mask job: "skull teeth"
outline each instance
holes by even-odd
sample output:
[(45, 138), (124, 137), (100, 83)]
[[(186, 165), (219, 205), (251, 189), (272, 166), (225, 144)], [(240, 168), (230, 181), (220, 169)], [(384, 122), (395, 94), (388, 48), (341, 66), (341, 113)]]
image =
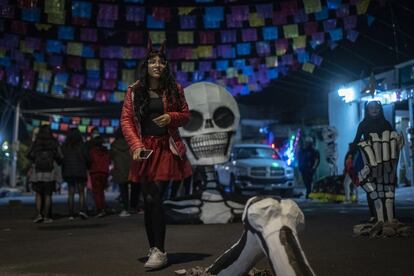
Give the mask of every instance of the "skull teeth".
[(223, 132), (221, 133), (215, 133), (195, 136), (191, 138), (190, 143), (194, 153), (196, 154), (198, 158), (210, 158), (214, 156), (220, 156), (224, 155), (227, 147), (228, 139), (228, 133)]

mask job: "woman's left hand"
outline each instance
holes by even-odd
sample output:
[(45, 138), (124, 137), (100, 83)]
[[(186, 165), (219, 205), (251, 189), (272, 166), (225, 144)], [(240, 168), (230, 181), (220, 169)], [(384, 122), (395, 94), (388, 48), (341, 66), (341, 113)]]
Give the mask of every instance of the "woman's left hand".
[(171, 122), (171, 118), (169, 114), (164, 114), (160, 116), (155, 118), (154, 120), (153, 118), (153, 122), (159, 126), (159, 127), (163, 127), (167, 125)]

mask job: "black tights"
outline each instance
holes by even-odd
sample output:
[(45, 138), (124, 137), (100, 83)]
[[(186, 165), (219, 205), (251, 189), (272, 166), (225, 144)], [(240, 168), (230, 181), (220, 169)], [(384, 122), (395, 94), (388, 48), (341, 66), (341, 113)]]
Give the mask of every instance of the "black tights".
[(144, 199), (144, 212), (145, 225), (147, 236), (149, 242), (150, 248), (156, 247), (164, 253), (164, 246), (166, 230), (164, 209), (163, 208), (163, 199), (166, 189), (168, 185), (168, 181), (166, 182), (162, 181), (162, 182), (147, 183), (143, 183), (142, 188)]

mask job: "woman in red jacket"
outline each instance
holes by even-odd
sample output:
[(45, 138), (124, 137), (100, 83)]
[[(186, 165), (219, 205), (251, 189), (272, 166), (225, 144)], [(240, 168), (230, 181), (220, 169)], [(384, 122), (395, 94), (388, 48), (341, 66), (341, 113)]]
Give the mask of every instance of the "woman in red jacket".
[[(162, 202), (166, 188), (171, 180), (179, 181), (191, 175), (191, 166), (186, 156), (186, 148), (179, 135), (178, 128), (186, 124), (189, 119), (189, 110), (184, 95), (183, 88), (176, 82), (168, 65), (163, 44), (158, 51), (152, 49), (151, 41), (149, 41), (147, 55), (140, 64), (138, 81), (129, 87), (125, 97), (121, 118), (121, 124), (124, 135), (129, 145), (134, 160), (131, 165), (129, 181), (142, 183), (142, 189), (144, 197), (145, 219), (145, 225), (150, 247), (148, 260), (145, 265), (146, 268), (154, 269), (164, 267), (167, 263), (167, 255), (164, 250), (165, 230), (165, 220)], [(144, 149), (153, 151), (148, 159), (141, 159), (140, 154)]]

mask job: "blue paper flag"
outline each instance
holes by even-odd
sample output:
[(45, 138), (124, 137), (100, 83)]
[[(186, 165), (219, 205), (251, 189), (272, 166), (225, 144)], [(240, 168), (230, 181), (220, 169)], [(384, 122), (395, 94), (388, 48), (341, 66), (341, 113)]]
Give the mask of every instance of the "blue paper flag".
[(91, 46), (89, 45), (84, 44), (82, 50), (82, 57), (91, 58), (95, 57), (95, 52)]
[(40, 21), (40, 17), (41, 13), (39, 8), (34, 8), (30, 9), (22, 9), (21, 17), (23, 21), (34, 22), (38, 22)]
[(274, 40), (278, 39), (278, 31), (277, 27), (264, 27), (263, 30), (263, 34), (264, 40)]
[(204, 17), (214, 21), (223, 21), (224, 19), (224, 7), (206, 7), (205, 10), (205, 15)]
[(11, 65), (11, 58), (9, 57), (4, 57), (0, 58), (0, 65), (4, 67), (10, 67)]
[(111, 121), (111, 125), (116, 128), (119, 127), (120, 121), (117, 119), (112, 119)]
[(343, 37), (343, 32), (342, 28), (339, 28), (329, 31), (330, 36), (332, 41), (338, 41), (342, 39)]
[(123, 62), (126, 67), (129, 68), (135, 68), (137, 65), (137, 61), (133, 60), (124, 60)]
[(250, 93), (249, 88), (247, 85), (243, 85), (241, 90), (240, 93), (242, 95), (248, 95)]
[(323, 7), (322, 10), (316, 13), (315, 14), (315, 19), (318, 20), (318, 21), (327, 19), (329, 16), (329, 11), (327, 7)]
[(180, 16), (180, 25), (181, 29), (194, 29), (196, 28), (197, 18), (196, 16), (186, 15), (188, 16)]
[(153, 19), (155, 18), (151, 15), (147, 15), (147, 28), (154, 29), (164, 29), (165, 27), (165, 23), (164, 21)]
[(229, 66), (229, 61), (227, 60), (220, 60), (216, 61), (216, 69), (219, 71), (223, 71), (227, 70), (227, 69)]
[(73, 27), (63, 26), (59, 26), (58, 29), (58, 37), (59, 39), (68, 40), (74, 40), (74, 29)]
[(249, 65), (249, 66), (242, 67), (244, 68), (242, 70), (243, 74), (243, 75), (252, 76), (254, 72), (253, 67)]
[(246, 63), (246, 60), (244, 59), (235, 59), (237, 60), (233, 60), (233, 67), (237, 69), (243, 69), (241, 68), (245, 67)]
[(73, 1), (72, 4), (72, 16), (75, 17), (87, 18), (91, 18), (92, 4), (92, 3), (80, 1)]
[(63, 52), (64, 47), (62, 41), (54, 40), (47, 40), (46, 47), (46, 51), (50, 53), (59, 53)]
[(100, 71), (96, 70), (87, 70), (87, 78), (90, 79), (99, 79), (100, 77)]
[(192, 77), (192, 81), (195, 82), (199, 82), (203, 80), (204, 78), (204, 74), (202, 72), (196, 71), (194, 73), (193, 71)]
[(307, 52), (303, 49), (298, 49), (298, 51), (296, 51), (297, 56), (297, 60), (302, 64), (308, 62), (310, 59), (309, 53)]
[(204, 27), (207, 29), (215, 29), (220, 28), (220, 22), (219, 20), (215, 20), (207, 17), (205, 15), (203, 19), (204, 21)]
[(270, 69), (267, 70), (268, 78), (271, 79), (277, 79), (278, 77), (278, 70), (274, 68)]
[(327, 7), (330, 9), (338, 9), (340, 6), (342, 2), (342, 0), (327, 0)]
[[(43, 62), (45, 61), (45, 57), (43, 53), (39, 53), (37, 52), (33, 54), (34, 58), (35, 61), (38, 62)], [(49, 50), (48, 51), (49, 53)]]
[(251, 52), (251, 44), (249, 43), (238, 43), (237, 46), (237, 51), (238, 55), (249, 55)]
[(59, 123), (53, 122), (51, 124), (51, 129), (54, 130), (59, 130)]
[(367, 14), (367, 22), (368, 26), (371, 26), (375, 20), (375, 17), (372, 16)]

